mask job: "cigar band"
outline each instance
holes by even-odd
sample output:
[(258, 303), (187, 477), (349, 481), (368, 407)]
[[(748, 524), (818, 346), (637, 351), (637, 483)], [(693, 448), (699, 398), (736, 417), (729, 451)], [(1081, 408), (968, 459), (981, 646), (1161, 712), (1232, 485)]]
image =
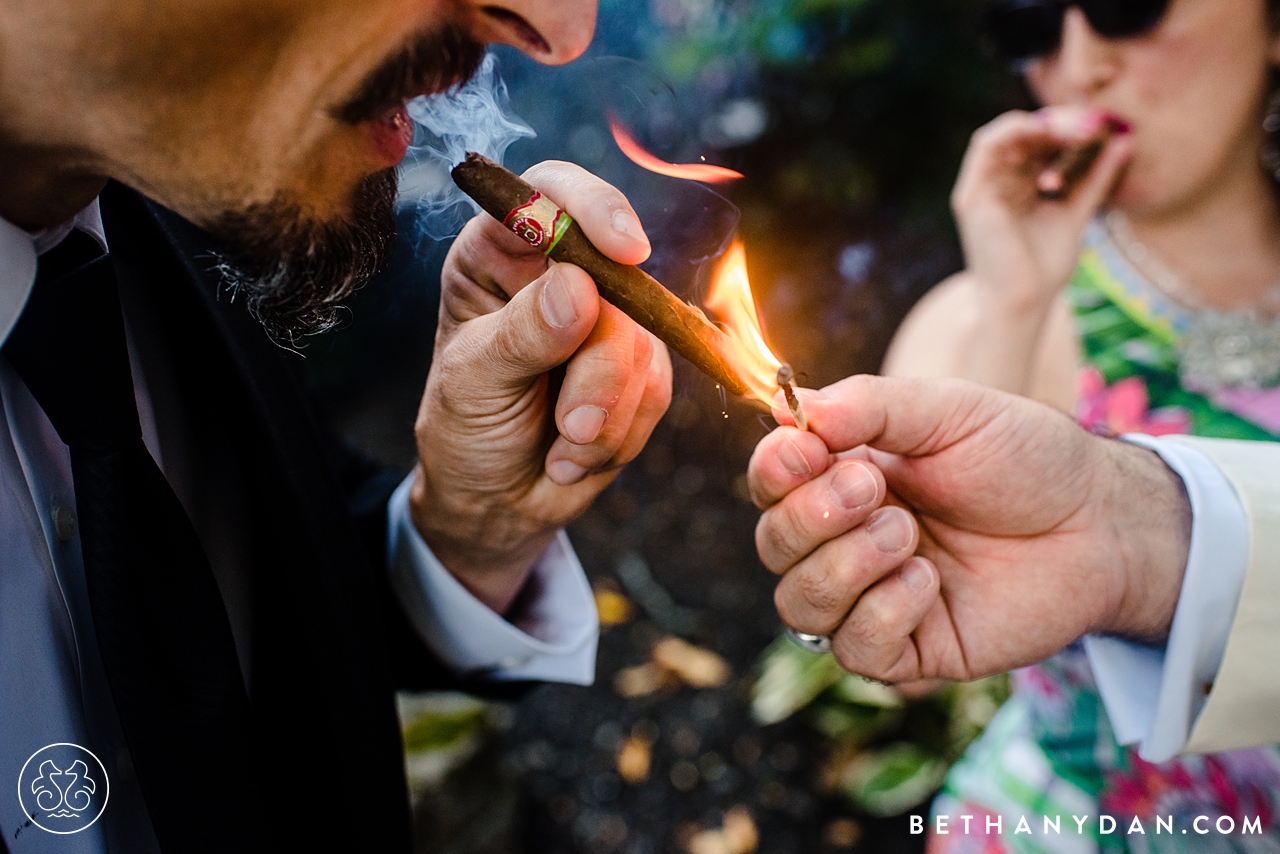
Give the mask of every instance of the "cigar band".
[(539, 192), (535, 192), (528, 202), (512, 210), (506, 217), (503, 222), (511, 231), (534, 247), (543, 251), (543, 255), (551, 253), (573, 221), (571, 217)]

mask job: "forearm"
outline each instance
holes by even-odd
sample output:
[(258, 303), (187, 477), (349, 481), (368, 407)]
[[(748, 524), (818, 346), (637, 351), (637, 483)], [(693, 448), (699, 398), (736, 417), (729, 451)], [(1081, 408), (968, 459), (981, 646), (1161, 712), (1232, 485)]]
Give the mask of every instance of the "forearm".
[(981, 286), (974, 284), (980, 321), (972, 325), (964, 339), (957, 363), (959, 370), (958, 376), (997, 389), (1026, 396), (1031, 395), (1035, 365), (1045, 334), (1053, 299), (1017, 302), (984, 292)]

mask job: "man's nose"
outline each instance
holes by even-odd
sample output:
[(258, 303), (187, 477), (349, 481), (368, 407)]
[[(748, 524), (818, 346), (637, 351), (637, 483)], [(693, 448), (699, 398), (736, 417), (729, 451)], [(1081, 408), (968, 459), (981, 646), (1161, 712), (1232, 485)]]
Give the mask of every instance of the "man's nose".
[(519, 48), (538, 61), (548, 64), (563, 64), (575, 59), (585, 51), (593, 36), (597, 13), (597, 0), (496, 0), (485, 2), (475, 2), (477, 39), (486, 42), (500, 42)]

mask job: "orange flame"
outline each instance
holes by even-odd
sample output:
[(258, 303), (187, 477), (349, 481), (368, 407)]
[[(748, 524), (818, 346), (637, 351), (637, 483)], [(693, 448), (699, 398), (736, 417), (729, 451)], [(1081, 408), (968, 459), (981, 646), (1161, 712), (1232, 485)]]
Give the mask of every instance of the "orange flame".
[(777, 373), (782, 363), (771, 351), (763, 336), (749, 282), (744, 247), (740, 240), (735, 239), (716, 267), (705, 304), (722, 323), (723, 330), (735, 346), (728, 348), (725, 356), (733, 369), (743, 380), (758, 399), (767, 405), (771, 404), (778, 390)]
[(659, 159), (648, 152), (622, 127), (615, 117), (610, 116), (609, 124), (614, 140), (625, 155), (639, 166), (653, 172), (667, 176), (708, 183), (720, 183), (744, 177), (741, 173), (727, 168), (708, 164), (673, 164)]

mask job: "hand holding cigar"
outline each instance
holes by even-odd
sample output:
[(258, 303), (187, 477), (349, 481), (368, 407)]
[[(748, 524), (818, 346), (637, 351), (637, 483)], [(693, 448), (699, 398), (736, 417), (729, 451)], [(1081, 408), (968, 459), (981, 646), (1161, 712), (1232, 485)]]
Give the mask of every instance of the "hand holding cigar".
[(1059, 200), (1068, 197), (1076, 185), (1092, 168), (1110, 136), (1108, 131), (1105, 136), (1077, 146), (1070, 146), (1062, 150), (1054, 159), (1037, 177), (1037, 192), (1042, 199)]
[(514, 173), (478, 154), (468, 153), (466, 159), (452, 170), (454, 182), (492, 216), (554, 260), (575, 264), (588, 273), (598, 286), (599, 294), (723, 386), (729, 393), (740, 396), (748, 394), (748, 387), (730, 366), (723, 353), (731, 345), (723, 333), (696, 308), (685, 303), (637, 267), (621, 264), (608, 258), (595, 248), (572, 218)]

